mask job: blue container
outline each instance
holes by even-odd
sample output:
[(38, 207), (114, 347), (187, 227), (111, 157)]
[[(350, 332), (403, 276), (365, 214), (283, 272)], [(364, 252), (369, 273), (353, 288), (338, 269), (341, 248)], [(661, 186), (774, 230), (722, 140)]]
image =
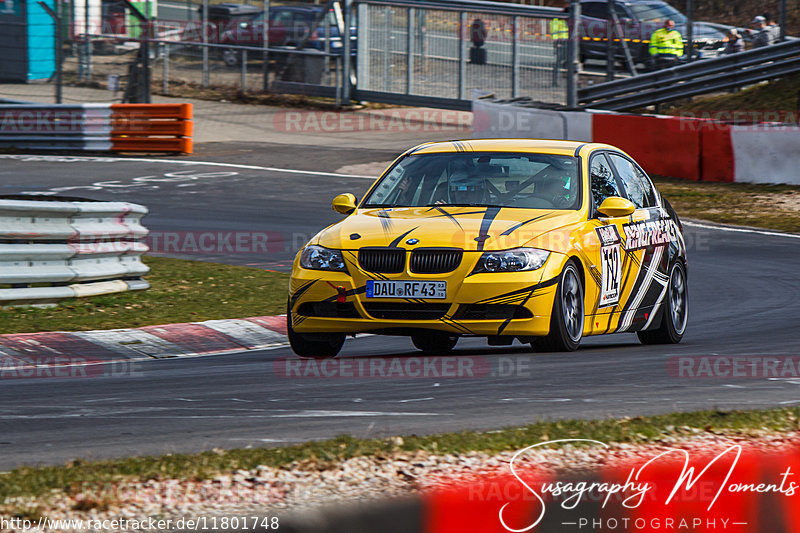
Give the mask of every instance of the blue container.
[[(55, 57), (55, 23), (43, 8), (34, 0), (6, 0), (0, 4), (0, 80), (8, 82), (25, 82), (48, 79), (54, 74), (56, 66)], [(43, 0), (50, 8), (55, 10), (55, 0)]]

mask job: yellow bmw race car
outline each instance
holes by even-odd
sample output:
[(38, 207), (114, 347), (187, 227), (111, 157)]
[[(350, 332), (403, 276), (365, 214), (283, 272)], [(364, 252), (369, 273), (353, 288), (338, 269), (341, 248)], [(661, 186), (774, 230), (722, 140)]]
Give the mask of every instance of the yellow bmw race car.
[(287, 312), (288, 337), (295, 353), (304, 357), (333, 357), (339, 353), (346, 335), (361, 333), (410, 336), (417, 349), (440, 354), (452, 350), (461, 336), (487, 336), (489, 345), (510, 345), (515, 338), (544, 351), (575, 351), (583, 336), (635, 331), (642, 343), (679, 343), (685, 331), (688, 314), (686, 252), (681, 223), (669, 203), (658, 193), (648, 176), (631, 157), (611, 145), (548, 140), (500, 139), (424, 143), (401, 154), (359, 201), (351, 193), (334, 197), (333, 208), (347, 218), (319, 232), (296, 256), (292, 269)]

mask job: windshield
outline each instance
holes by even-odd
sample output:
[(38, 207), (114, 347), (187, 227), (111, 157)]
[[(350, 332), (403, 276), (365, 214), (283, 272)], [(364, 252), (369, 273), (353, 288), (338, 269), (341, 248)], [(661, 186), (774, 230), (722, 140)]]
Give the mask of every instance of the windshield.
[(363, 207), (412, 207), (441, 205), (480, 206), (551, 209), (576, 209), (580, 207), (580, 183), (577, 172), (577, 159), (573, 157), (543, 154), (495, 153), (447, 153), (412, 155), (402, 160), (382, 179), (365, 200)]
[(687, 18), (681, 13), (671, 6), (665, 3), (633, 3), (628, 6), (633, 13), (636, 19), (647, 22), (656, 21), (660, 22), (669, 19), (673, 20), (677, 24), (684, 24)]

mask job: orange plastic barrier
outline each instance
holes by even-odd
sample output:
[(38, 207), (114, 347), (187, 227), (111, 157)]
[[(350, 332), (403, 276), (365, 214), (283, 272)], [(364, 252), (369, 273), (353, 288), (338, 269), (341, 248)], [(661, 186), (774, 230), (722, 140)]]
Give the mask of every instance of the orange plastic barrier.
[(161, 152), (178, 152), (190, 154), (193, 150), (192, 134), (193, 130), (193, 104), (111, 104), (111, 118), (112, 124), (111, 135), (112, 151)]

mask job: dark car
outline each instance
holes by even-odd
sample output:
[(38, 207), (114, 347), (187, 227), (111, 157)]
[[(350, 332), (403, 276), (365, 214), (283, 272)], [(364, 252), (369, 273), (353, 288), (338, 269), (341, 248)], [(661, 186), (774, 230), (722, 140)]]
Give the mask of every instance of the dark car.
[[(680, 32), (684, 39), (684, 50), (687, 51), (687, 18), (679, 11), (662, 0), (616, 0), (615, 5), (621, 32), (625, 38), (634, 61), (638, 63), (647, 63), (650, 58), (648, 47), (652, 33), (663, 26), (665, 20), (672, 19), (675, 23), (675, 29)], [(608, 37), (612, 23), (609, 19), (608, 4), (607, 0), (581, 0), (582, 37), (580, 52), (582, 62), (587, 59), (605, 59)], [(692, 26), (695, 56), (701, 58), (715, 57), (721, 54), (725, 47), (726, 30), (730, 28), (724, 25), (704, 22), (694, 22)], [(624, 53), (619, 45), (615, 50), (616, 60), (624, 59)]]
[[(326, 13), (324, 8), (317, 6), (276, 6), (269, 9), (269, 47), (295, 47), (300, 45), (309, 48), (325, 51), (328, 42), (327, 51), (334, 54), (341, 54), (343, 49), (342, 39), (332, 10)], [(263, 10), (251, 5), (224, 3), (208, 7), (209, 21), (212, 28), (210, 43), (263, 47)], [(225, 63), (231, 66), (237, 65), (240, 60), (240, 52), (233, 48), (222, 50), (221, 56)], [(351, 27), (351, 51), (355, 52), (355, 28)]]

